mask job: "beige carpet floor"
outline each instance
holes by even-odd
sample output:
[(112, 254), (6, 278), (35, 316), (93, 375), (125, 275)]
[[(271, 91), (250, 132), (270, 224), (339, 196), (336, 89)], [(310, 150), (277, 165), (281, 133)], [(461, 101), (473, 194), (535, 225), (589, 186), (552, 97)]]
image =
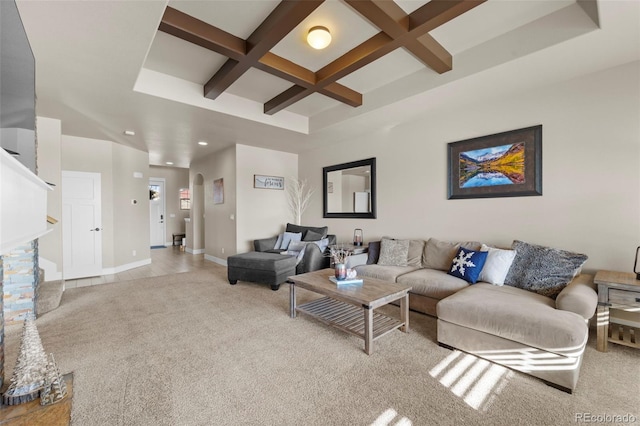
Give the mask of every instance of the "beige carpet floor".
[[(53, 352), (63, 373), (74, 372), (73, 425), (457, 425), (575, 425), (576, 415), (634, 415), (640, 419), (640, 351), (615, 345), (607, 354), (595, 351), (595, 335), (590, 338), (577, 391), (571, 396), (548, 386), (534, 378), (437, 346), (435, 318), (411, 312), (411, 333), (394, 332), (376, 341), (371, 357), (363, 353), (363, 341), (303, 316), (291, 320), (288, 315), (288, 285), (273, 293), (268, 286), (241, 282), (231, 287), (226, 280), (226, 268), (221, 268), (66, 290), (59, 308), (40, 317), (36, 322), (46, 352)], [(17, 356), (21, 327), (13, 327), (6, 331), (6, 378), (10, 377)], [(304, 301), (317, 296), (300, 289), (299, 298)], [(385, 312), (398, 315), (398, 308), (389, 305)]]

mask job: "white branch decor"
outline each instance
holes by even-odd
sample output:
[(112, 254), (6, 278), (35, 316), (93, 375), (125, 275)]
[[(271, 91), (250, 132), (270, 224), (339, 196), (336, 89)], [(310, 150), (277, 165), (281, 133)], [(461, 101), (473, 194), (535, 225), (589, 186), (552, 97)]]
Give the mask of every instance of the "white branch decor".
[(330, 246), (330, 256), (333, 258), (334, 264), (346, 264), (347, 260), (353, 253), (350, 249), (345, 247), (341, 244), (339, 245)]
[(289, 178), (286, 187), (289, 207), (294, 217), (295, 224), (300, 225), (303, 212), (306, 210), (311, 200), (314, 190), (307, 182), (306, 179), (301, 180), (296, 178)]

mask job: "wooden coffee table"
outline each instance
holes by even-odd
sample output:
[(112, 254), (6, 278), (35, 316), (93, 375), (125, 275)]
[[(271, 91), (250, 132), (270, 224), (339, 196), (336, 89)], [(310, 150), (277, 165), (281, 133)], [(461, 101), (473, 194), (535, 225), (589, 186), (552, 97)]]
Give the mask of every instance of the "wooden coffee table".
[[(334, 274), (333, 269), (326, 269), (293, 276), (287, 278), (290, 285), (290, 316), (295, 319), (297, 311), (308, 315), (324, 323), (364, 339), (365, 345), (364, 351), (370, 355), (373, 351), (373, 341), (398, 328), (405, 333), (409, 333), (409, 298), (408, 293), (412, 287), (371, 278), (363, 278), (364, 283), (360, 285), (352, 285), (338, 286), (328, 279)], [(296, 286), (326, 296), (301, 305), (296, 307)], [(397, 300), (400, 300), (400, 320), (389, 317), (374, 311), (374, 309)]]

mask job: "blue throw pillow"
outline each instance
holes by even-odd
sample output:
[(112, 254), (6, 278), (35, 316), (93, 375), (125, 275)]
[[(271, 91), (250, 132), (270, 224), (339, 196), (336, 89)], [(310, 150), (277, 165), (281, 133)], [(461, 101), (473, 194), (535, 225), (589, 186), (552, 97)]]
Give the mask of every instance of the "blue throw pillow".
[(287, 250), (291, 242), (297, 242), (301, 241), (302, 237), (302, 233), (298, 233), (286, 232), (283, 235), (283, 239), (279, 248), (282, 250)]
[(484, 265), (488, 254), (488, 252), (476, 251), (461, 247), (454, 258), (448, 274), (463, 279), (472, 284), (476, 283)]

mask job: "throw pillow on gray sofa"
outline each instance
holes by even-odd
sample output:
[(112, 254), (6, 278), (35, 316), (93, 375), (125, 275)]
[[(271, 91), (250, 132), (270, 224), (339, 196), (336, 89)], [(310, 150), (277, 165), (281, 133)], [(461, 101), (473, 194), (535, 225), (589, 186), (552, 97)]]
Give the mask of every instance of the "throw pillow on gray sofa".
[(320, 227), (315, 227), (305, 226), (287, 223), (286, 228), (286, 232), (303, 233), (309, 230), (321, 234), (324, 239), (328, 234), (328, 226)]
[(422, 259), (424, 250), (425, 242), (424, 240), (410, 240), (408, 253), (407, 260), (407, 266), (411, 266), (420, 267), (422, 266)]
[(521, 288), (555, 299), (561, 291), (578, 273), (588, 258), (587, 255), (528, 243), (514, 239), (512, 249), (516, 250), (516, 255), (505, 279), (505, 285)]
[(378, 260), (378, 265), (389, 266), (407, 266), (407, 260), (410, 240), (399, 240), (383, 237), (381, 243), (380, 256)]
[(450, 269), (452, 262), (460, 247), (462, 247), (476, 251), (480, 249), (481, 243), (472, 241), (464, 242), (460, 242), (442, 241), (435, 238), (430, 238), (425, 245), (422, 262), (424, 268), (446, 271)]
[(381, 241), (373, 241), (375, 242), (370, 242), (368, 246), (368, 256), (366, 264), (377, 264), (379, 259), (380, 253)]
[(322, 239), (324, 237), (322, 233), (315, 232), (311, 230), (308, 230), (304, 232), (302, 241), (318, 241)]

